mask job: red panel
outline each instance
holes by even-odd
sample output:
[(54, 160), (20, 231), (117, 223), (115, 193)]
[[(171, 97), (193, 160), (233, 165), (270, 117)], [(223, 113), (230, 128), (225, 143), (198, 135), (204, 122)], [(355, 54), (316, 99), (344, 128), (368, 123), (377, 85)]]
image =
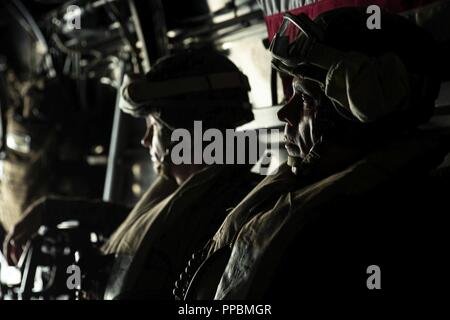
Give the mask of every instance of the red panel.
[[(377, 5), (386, 10), (393, 13), (398, 13), (410, 10), (427, 5), (431, 3), (441, 1), (439, 0), (323, 0), (318, 2), (298, 8), (290, 10), (288, 11), (294, 14), (305, 13), (312, 19), (313, 19), (322, 13), (340, 7), (366, 7), (370, 5)], [(265, 18), (267, 27), (269, 40), (271, 40), (280, 26), (283, 20), (283, 13), (278, 13)]]

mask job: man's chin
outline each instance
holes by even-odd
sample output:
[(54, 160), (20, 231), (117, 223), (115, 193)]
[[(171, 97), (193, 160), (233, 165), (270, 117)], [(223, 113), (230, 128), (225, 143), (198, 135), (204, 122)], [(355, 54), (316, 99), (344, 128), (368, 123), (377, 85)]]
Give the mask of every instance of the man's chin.
[(299, 150), (301, 149), (291, 150), (287, 149), (287, 153), (289, 157), (293, 158), (297, 158), (301, 160), (304, 159), (305, 155), (304, 153)]
[(285, 148), (287, 152), (290, 157), (302, 157), (302, 154), (300, 149), (297, 145), (291, 144), (287, 144), (286, 143)]

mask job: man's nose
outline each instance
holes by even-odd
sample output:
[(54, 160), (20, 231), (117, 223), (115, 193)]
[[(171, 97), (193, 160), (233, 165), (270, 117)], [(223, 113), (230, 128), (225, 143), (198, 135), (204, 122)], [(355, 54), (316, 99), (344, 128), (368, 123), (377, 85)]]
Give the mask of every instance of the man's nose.
[(151, 126), (147, 126), (146, 131), (143, 138), (141, 140), (141, 145), (146, 148), (149, 148), (151, 145), (153, 133), (153, 127)]
[(297, 104), (301, 103), (298, 101), (297, 97), (293, 97), (278, 111), (277, 115), (280, 121), (286, 122), (289, 126), (294, 126), (298, 125), (300, 118), (301, 107)]

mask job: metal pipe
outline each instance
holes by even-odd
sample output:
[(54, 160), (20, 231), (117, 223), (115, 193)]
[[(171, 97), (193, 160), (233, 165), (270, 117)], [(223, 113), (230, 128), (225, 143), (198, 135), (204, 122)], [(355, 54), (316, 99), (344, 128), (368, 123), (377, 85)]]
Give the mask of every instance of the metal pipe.
[(41, 30), (33, 17), (26, 7), (23, 5), (22, 1), (18, 0), (12, 0), (12, 2), (15, 7), (23, 17), (30, 27), (36, 38), (40, 44), (43, 50), (45, 62), (49, 77), (53, 78), (56, 76), (56, 72), (54, 68), (53, 58), (49, 52), (49, 48), (46, 40)]
[(213, 23), (199, 27), (193, 29), (186, 32), (187, 33), (182, 33), (176, 36), (171, 39), (174, 43), (192, 37), (200, 36), (227, 28), (231, 27), (238, 24), (249, 21), (253, 19), (258, 19), (263, 20), (263, 15), (262, 11), (258, 10), (259, 11), (255, 11), (218, 23)]
[(117, 195), (119, 190), (117, 181), (119, 181), (117, 173), (117, 170), (119, 166), (120, 141), (124, 139), (122, 133), (123, 129), (124, 115), (120, 108), (121, 94), (121, 89), (125, 74), (125, 63), (122, 59), (119, 64), (120, 73), (116, 99), (113, 123), (110, 144), (107, 168), (104, 187), (103, 200), (106, 201), (110, 201), (117, 200)]
[(31, 298), (32, 288), (33, 290), (34, 281), (36, 270), (36, 259), (34, 256), (34, 247), (30, 245), (28, 250), (26, 254), (26, 258), (25, 263), (22, 274), (22, 280), (21, 285), (19, 291), (19, 300), (27, 300)]
[[(140, 45), (140, 50), (142, 54), (141, 58), (143, 63), (141, 67), (143, 74), (147, 73), (150, 69), (150, 61), (147, 47), (144, 35), (136, 6), (134, 1), (133, 0), (129, 0), (129, 6), (133, 23), (134, 23), (135, 30), (139, 43), (140, 41), (141, 47)], [(139, 55), (137, 55), (137, 58), (139, 58)]]
[(131, 18), (135, 28), (138, 41), (142, 48), (143, 57), (144, 67), (144, 72), (148, 72), (150, 70), (151, 64), (161, 57), (169, 53), (168, 49), (167, 28), (165, 18), (165, 11), (161, 0), (154, 0), (142, 1), (128, 0), (131, 14)]
[(7, 105), (6, 90), (6, 83), (4, 74), (6, 70), (6, 62), (4, 57), (0, 56), (0, 161), (2, 157), (2, 153), (5, 151), (6, 145), (6, 109)]

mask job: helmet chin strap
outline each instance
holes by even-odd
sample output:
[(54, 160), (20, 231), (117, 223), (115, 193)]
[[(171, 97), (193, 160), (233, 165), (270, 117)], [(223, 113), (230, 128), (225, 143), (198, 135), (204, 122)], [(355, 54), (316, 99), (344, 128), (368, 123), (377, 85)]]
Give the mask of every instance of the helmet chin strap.
[(300, 176), (305, 176), (309, 174), (314, 168), (321, 157), (320, 154), (320, 147), (322, 144), (322, 136), (319, 141), (312, 147), (306, 156), (302, 158), (298, 157), (288, 156), (287, 164), (291, 167), (293, 174)]
[(296, 157), (288, 155), (287, 164), (287, 165), (291, 167), (292, 172), (296, 175), (297, 175), (298, 171), (298, 169), (301, 165), (303, 161), (303, 158), (299, 157)]

